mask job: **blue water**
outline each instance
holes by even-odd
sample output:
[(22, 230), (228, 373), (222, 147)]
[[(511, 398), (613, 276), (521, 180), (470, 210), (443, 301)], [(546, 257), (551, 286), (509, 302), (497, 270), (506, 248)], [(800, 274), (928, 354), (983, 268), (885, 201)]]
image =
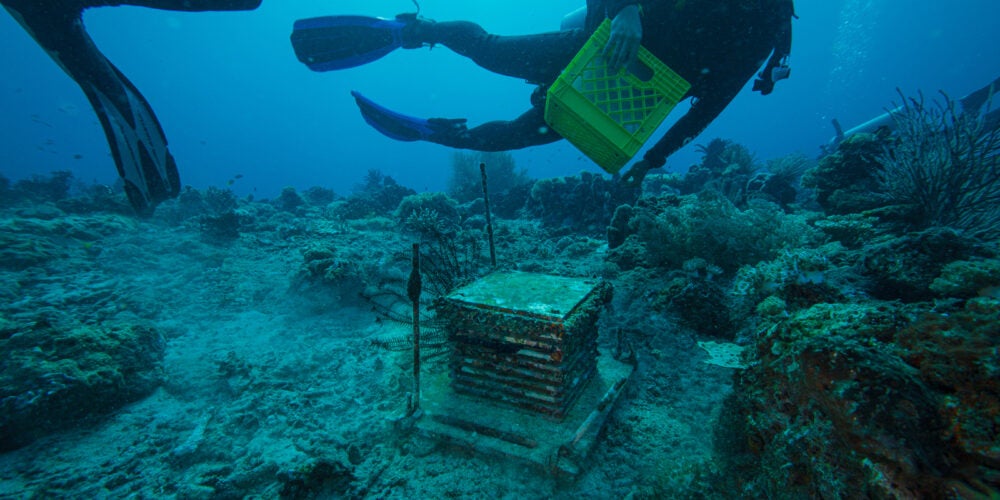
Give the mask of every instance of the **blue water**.
[[(346, 195), (369, 169), (378, 169), (419, 191), (443, 189), (449, 175), (452, 150), (432, 144), (395, 142), (380, 135), (363, 123), (348, 92), (355, 88), (390, 108), (418, 116), (467, 117), (471, 124), (514, 117), (526, 109), (532, 87), (514, 79), (492, 75), (444, 48), (397, 52), (372, 65), (335, 73), (312, 73), (296, 60), (287, 38), (295, 19), (339, 12), (387, 16), (413, 9), (409, 1), (266, 0), (257, 11), (232, 13), (178, 13), (131, 7), (93, 9), (84, 16), (88, 31), (104, 53), (134, 82), (152, 104), (166, 132), (185, 184), (197, 187), (224, 186), (239, 173), (243, 175), (231, 187), (239, 194), (274, 197), (284, 187), (326, 186)], [(765, 98), (746, 89), (694, 144), (720, 136), (746, 145), (762, 159), (799, 151), (814, 157), (832, 134), (830, 119), (837, 118), (846, 128), (869, 119), (898, 100), (897, 87), (910, 96), (919, 91), (932, 96), (941, 89), (957, 98), (997, 77), (1000, 52), (994, 33), (1000, 6), (995, 0), (936, 1), (831, 0), (797, 2), (791, 79), (780, 83), (775, 93)], [(86, 182), (113, 183), (115, 173), (102, 130), (82, 93), (8, 15), (0, 15), (0, 68), (0, 173), (13, 179), (67, 169)], [(580, 0), (517, 0), (482, 2), (423, 0), (423, 14), (434, 19), (474, 19), (495, 33), (517, 34), (556, 29), (563, 14), (581, 5)], [(566, 143), (514, 152), (518, 164), (535, 178), (601, 170)], [(693, 145), (669, 159), (667, 169), (681, 172), (697, 160)]]

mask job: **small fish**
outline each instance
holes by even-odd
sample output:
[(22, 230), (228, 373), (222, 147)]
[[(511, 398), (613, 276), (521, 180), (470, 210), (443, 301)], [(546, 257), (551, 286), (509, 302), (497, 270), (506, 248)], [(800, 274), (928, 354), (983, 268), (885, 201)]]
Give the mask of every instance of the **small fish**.
[(42, 120), (40, 116), (36, 114), (32, 115), (31, 116), (31, 120), (36, 123), (38, 123), (50, 128), (54, 127), (49, 123), (43, 120)]
[(74, 154), (73, 157), (73, 159), (78, 160), (83, 159), (83, 155), (81, 154)]

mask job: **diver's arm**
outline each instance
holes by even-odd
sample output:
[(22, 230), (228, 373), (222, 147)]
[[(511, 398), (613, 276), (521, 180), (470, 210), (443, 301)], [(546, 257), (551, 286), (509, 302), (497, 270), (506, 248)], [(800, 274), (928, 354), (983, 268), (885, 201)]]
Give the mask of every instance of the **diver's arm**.
[(720, 114), (739, 92), (740, 88), (708, 94), (705, 98), (697, 100), (686, 114), (676, 122), (658, 142), (644, 154), (644, 159), (634, 164), (622, 177), (623, 181), (629, 184), (636, 185), (640, 184), (649, 170), (662, 167), (666, 162), (666, 158), (688, 143), (696, 137)]
[(712, 99), (702, 99), (695, 102), (684, 116), (673, 125), (653, 147), (649, 148), (643, 158), (632, 165), (621, 177), (624, 183), (634, 186), (641, 185), (647, 174), (650, 170), (661, 167), (667, 163), (667, 158), (699, 135), (726, 107), (736, 94), (734, 92), (731, 96)]
[(668, 157), (695, 138), (714, 121), (735, 97), (740, 90), (730, 91), (722, 93), (712, 94), (696, 101), (685, 115), (677, 121), (657, 143), (645, 153), (644, 159), (648, 161), (652, 168), (658, 168), (664, 165)]

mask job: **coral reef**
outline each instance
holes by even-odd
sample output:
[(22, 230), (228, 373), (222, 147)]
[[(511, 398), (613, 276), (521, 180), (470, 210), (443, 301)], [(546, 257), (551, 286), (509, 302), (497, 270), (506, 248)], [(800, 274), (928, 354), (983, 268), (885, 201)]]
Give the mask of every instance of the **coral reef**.
[(780, 205), (784, 210), (789, 211), (792, 204), (796, 202), (799, 194), (799, 183), (804, 172), (810, 168), (813, 162), (801, 154), (792, 154), (779, 158), (771, 159), (766, 162), (766, 171), (754, 173), (748, 180), (745, 187), (744, 200), (755, 199), (763, 199)]
[[(698, 151), (703, 155), (699, 164), (692, 165), (683, 176), (666, 176), (657, 180), (662, 183), (673, 188), (679, 194), (686, 195), (708, 190), (716, 190), (735, 204), (742, 204), (747, 198), (747, 188), (758, 169), (754, 155), (744, 146), (722, 138), (715, 138), (706, 145), (697, 146)], [(651, 192), (662, 192), (662, 187), (651, 186)], [(762, 189), (765, 182), (761, 181), (758, 188)]]
[(710, 337), (731, 340), (734, 334), (733, 322), (728, 305), (726, 290), (720, 276), (723, 270), (716, 266), (708, 264), (703, 258), (693, 258), (684, 263), (681, 270), (672, 273), (660, 291), (656, 305), (677, 315), (686, 326), (699, 333)]
[(538, 218), (549, 227), (561, 229), (570, 232), (597, 235), (603, 234), (615, 210), (620, 204), (633, 203), (639, 192), (638, 188), (633, 188), (598, 175), (583, 171), (580, 175), (538, 180), (532, 186), (529, 200), (525, 206), (525, 212), (531, 216)]
[(354, 192), (345, 199), (334, 204), (334, 214), (343, 219), (361, 219), (374, 216), (385, 216), (391, 214), (397, 207), (402, 199), (417, 193), (412, 189), (398, 184), (392, 177), (388, 176), (377, 170), (369, 170), (363, 183), (356, 188)]
[(448, 181), (447, 194), (460, 203), (465, 203), (482, 198), (483, 192), (480, 164), (485, 165), (491, 206), (495, 216), (510, 218), (516, 217), (517, 213), (527, 202), (533, 182), (524, 169), (518, 168), (511, 154), (506, 152), (470, 152), (458, 151), (452, 155), (452, 174)]
[(318, 186), (312, 186), (303, 192), (302, 197), (309, 205), (320, 207), (325, 206), (331, 203), (337, 199), (336, 193), (330, 189)]
[(203, 234), (207, 241), (222, 243), (228, 242), (239, 238), (241, 225), (240, 217), (233, 211), (229, 211), (214, 215), (203, 215), (195, 218)]
[(403, 226), (420, 234), (433, 236), (439, 233), (455, 231), (462, 224), (457, 201), (442, 193), (421, 193), (408, 196), (402, 199), (394, 213), (395, 218)]
[[(6, 393), (0, 396), (0, 437), (14, 450), (0, 455), (0, 496), (78, 497), (147, 496), (188, 498), (479, 497), (502, 491), (512, 497), (746, 498), (875, 497), (991, 498), (998, 487), (998, 344), (1000, 267), (996, 242), (972, 230), (915, 224), (878, 182), (879, 154), (913, 138), (854, 137), (809, 172), (818, 202), (800, 196), (796, 179), (810, 162), (799, 155), (770, 160), (763, 171), (747, 148), (721, 139), (702, 147), (703, 159), (690, 173), (649, 176), (642, 190), (590, 173), (523, 184), (509, 156), (457, 158), (453, 194), (417, 193), (375, 170), (345, 199), (327, 189), (287, 190), (273, 200), (239, 199), (228, 189), (186, 190), (147, 219), (117, 216), (118, 195), (94, 186), (59, 194), (57, 181), (41, 179), (23, 188), (48, 198), (6, 197), (19, 187), (0, 180), (0, 349), (17, 348), (0, 366)], [(419, 298), (425, 348), (446, 347), (447, 333), (438, 329), (436, 298), (489, 271), (478, 162), (497, 165), (490, 174), (498, 268), (604, 278), (616, 291), (599, 322), (601, 347), (627, 349), (638, 364), (624, 403), (611, 412), (602, 443), (574, 483), (526, 473), (521, 466), (462, 454), (383, 424), (404, 412), (407, 392), (412, 391), (408, 284), (412, 244), (420, 242), (423, 288)], [(426, 370), (448, 370), (447, 360), (433, 348), (424, 360)], [(74, 426), (87, 432), (57, 432)]]
[(677, 269), (687, 260), (698, 257), (722, 269), (729, 277), (741, 266), (775, 258), (783, 247), (807, 246), (818, 241), (819, 233), (799, 218), (785, 215), (778, 205), (759, 200), (752, 201), (746, 210), (739, 209), (725, 197), (711, 190), (697, 194), (680, 197), (641, 198), (635, 206), (631, 217), (623, 224), (622, 217), (616, 218), (615, 241), (621, 241), (621, 226), (627, 225), (625, 241), (610, 253), (609, 259), (625, 269), (640, 265), (646, 267)]
[(234, 193), (228, 189), (221, 189), (213, 186), (209, 186), (201, 197), (206, 205), (210, 213), (218, 214), (234, 210), (238, 207), (238, 201)]
[(840, 143), (835, 152), (822, 158), (816, 167), (806, 171), (802, 179), (802, 186), (815, 190), (816, 199), (819, 204), (828, 214), (839, 215), (858, 213), (885, 205), (879, 180), (880, 158), (885, 148), (886, 138), (870, 134), (855, 134)]
[(622, 245), (625, 241), (628, 235), (628, 224), (630, 220), (635, 214), (635, 209), (630, 205), (619, 205), (615, 210), (607, 229), (607, 235), (608, 247), (612, 250)]
[(880, 235), (876, 218), (859, 214), (848, 214), (846, 215), (831, 215), (814, 221), (813, 226), (849, 249), (859, 249), (864, 245), (873, 241)]
[(35, 202), (58, 201), (66, 199), (69, 195), (75, 179), (71, 171), (54, 171), (49, 176), (37, 175), (17, 181), (14, 185), (12, 191), (20, 200)]
[(793, 250), (783, 250), (775, 259), (741, 267), (732, 281), (729, 295), (732, 299), (734, 308), (739, 309), (739, 316), (754, 318), (750, 311), (756, 311), (771, 319), (823, 302), (844, 302), (847, 296), (857, 295), (853, 281), (856, 277), (847, 261), (844, 249), (834, 242), (815, 249), (800, 248)]
[(876, 173), (881, 191), (885, 193), (886, 205), (892, 206), (896, 221), (912, 232), (934, 227), (951, 227), (984, 239), (1000, 237), (1000, 129), (986, 126), (979, 113), (965, 113), (958, 109), (959, 105), (945, 95), (943, 101), (929, 106), (922, 98), (903, 98), (903, 105), (891, 114), (894, 122), (894, 141), (878, 158), (881, 167)]
[(273, 202), (276, 207), (280, 210), (294, 213), (301, 207), (307, 203), (297, 192), (294, 187), (284, 187), (279, 195)]
[(88, 185), (76, 179), (70, 171), (56, 171), (46, 175), (36, 175), (11, 183), (9, 179), (0, 176), (0, 207), (10, 207), (19, 206), (21, 211), (32, 211), (40, 207), (56, 207), (63, 212), (77, 214), (87, 214), (105, 212), (127, 215), (134, 215), (134, 211), (128, 203), (123, 192), (105, 185), (93, 184)]

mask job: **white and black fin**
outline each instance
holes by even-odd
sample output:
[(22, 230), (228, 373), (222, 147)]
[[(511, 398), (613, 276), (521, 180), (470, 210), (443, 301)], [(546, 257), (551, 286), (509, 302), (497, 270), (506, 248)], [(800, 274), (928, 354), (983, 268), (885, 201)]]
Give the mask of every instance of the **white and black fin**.
[(91, 7), (129, 5), (180, 11), (251, 10), (260, 5), (261, 0), (0, 0), (0, 2), (50, 56), (83, 90), (100, 120), (119, 174), (123, 180), (129, 201), (139, 215), (150, 215), (159, 203), (179, 194), (180, 182), (177, 166), (167, 147), (166, 137), (150, 105), (138, 90), (97, 48), (82, 25), (82, 11)]
[[(151, 107), (130, 81), (111, 65), (120, 85), (112, 89), (85, 81), (79, 82), (100, 120), (119, 174), (124, 183), (126, 193), (132, 205), (140, 215), (150, 215), (157, 204), (178, 195), (180, 188), (179, 173), (174, 159), (168, 150), (166, 137)], [(115, 91), (117, 95), (109, 95), (109, 90)]]

